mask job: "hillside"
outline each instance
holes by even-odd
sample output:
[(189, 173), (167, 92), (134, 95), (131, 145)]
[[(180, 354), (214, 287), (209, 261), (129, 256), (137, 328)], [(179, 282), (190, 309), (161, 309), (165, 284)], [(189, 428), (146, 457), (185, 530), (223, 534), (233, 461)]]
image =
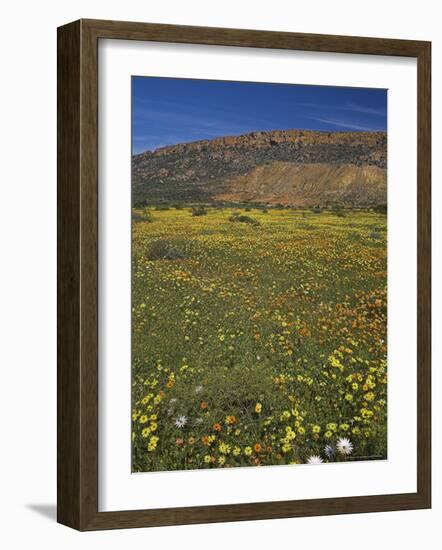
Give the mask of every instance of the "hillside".
[(134, 203), (165, 201), (186, 202), (247, 202), (304, 206), (339, 204), (346, 206), (366, 206), (386, 203), (387, 136), (382, 132), (326, 132), (291, 130), (287, 131), (255, 132), (240, 136), (232, 136), (166, 147), (132, 156), (132, 175)]
[(385, 170), (376, 166), (367, 165), (363, 166), (358, 166), (351, 164), (304, 164), (284, 162), (274, 162), (269, 164), (258, 166), (247, 174), (233, 179), (230, 183), (227, 190), (216, 195), (217, 199), (224, 201), (266, 203), (270, 204), (276, 202), (280, 204), (302, 206), (321, 205), (325, 206), (338, 204), (350, 206), (377, 204), (386, 204), (385, 190), (386, 186)]

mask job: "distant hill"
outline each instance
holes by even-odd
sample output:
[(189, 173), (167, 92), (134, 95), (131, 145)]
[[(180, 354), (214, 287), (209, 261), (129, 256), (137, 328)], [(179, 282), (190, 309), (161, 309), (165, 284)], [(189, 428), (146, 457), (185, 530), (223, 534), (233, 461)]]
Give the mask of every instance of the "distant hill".
[(180, 144), (134, 155), (132, 161), (132, 179), (134, 204), (164, 201), (177, 202), (248, 202), (266, 204), (280, 204), (297, 206), (330, 205), (353, 206), (373, 206), (386, 204), (387, 183), (386, 178), (387, 152), (387, 137), (385, 132), (326, 132), (295, 130), (255, 132), (239, 136), (229, 136), (212, 140)]

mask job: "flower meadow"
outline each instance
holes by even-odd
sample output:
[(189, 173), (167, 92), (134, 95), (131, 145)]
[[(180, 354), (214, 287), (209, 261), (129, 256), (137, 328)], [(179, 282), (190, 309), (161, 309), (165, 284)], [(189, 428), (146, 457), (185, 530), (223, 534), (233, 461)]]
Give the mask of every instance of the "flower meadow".
[(134, 209), (132, 228), (132, 464), (133, 472), (289, 464), (320, 464), (328, 462), (379, 459), (387, 457), (387, 279), (386, 214), (369, 211), (322, 212), (285, 208), (191, 208), (178, 206)]

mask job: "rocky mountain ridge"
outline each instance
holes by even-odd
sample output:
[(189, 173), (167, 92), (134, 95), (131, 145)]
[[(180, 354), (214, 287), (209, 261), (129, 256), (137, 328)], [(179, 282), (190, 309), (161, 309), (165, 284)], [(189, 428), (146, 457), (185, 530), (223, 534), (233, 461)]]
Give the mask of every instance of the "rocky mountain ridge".
[(187, 202), (209, 202), (213, 201), (236, 202), (257, 202), (269, 204), (305, 205), (338, 203), (344, 206), (366, 206), (386, 203), (387, 136), (385, 132), (329, 132), (298, 130), (277, 130), (268, 132), (254, 132), (239, 136), (229, 136), (202, 141), (173, 145), (135, 155), (132, 159), (132, 174), (133, 196), (135, 203), (164, 201)]

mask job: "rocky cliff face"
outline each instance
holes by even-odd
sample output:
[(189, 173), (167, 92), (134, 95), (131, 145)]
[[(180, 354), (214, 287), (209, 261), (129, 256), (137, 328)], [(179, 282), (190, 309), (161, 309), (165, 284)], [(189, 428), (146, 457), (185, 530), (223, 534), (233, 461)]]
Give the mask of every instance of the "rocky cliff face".
[(278, 203), (291, 205), (334, 204), (361, 206), (386, 204), (387, 136), (382, 132), (326, 132), (289, 130), (287, 131), (255, 132), (240, 136), (229, 136), (207, 141), (180, 144), (136, 155), (132, 159), (133, 198), (135, 202), (153, 202), (161, 200), (185, 202), (231, 201), (238, 202), (247, 201), (273, 204)]

